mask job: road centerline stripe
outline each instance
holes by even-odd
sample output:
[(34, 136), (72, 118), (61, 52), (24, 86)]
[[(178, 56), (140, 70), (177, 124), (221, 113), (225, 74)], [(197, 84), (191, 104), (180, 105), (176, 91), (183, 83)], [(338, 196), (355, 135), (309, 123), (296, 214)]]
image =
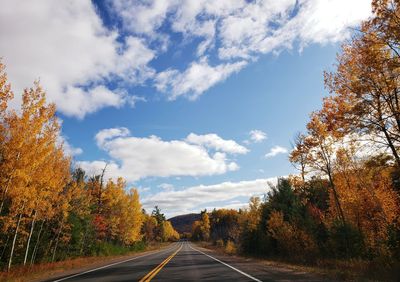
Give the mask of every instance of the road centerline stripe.
[(151, 281), (151, 280), (171, 259), (182, 249), (183, 244), (181, 244), (179, 248), (172, 254), (168, 257), (160, 264), (146, 275), (140, 280), (138, 281), (141, 282), (146, 282)]
[(66, 280), (79, 276), (89, 273), (116, 265), (131, 261), (139, 259), (145, 257), (162, 252), (168, 251), (171, 247), (166, 248), (168, 249), (152, 251), (149, 253), (131, 258), (106, 265), (92, 269), (82, 272), (71, 275), (61, 278), (55, 280), (52, 282), (58, 282)]
[(253, 281), (262, 282), (262, 281), (240, 270), (218, 259), (201, 251), (197, 249), (192, 247), (190, 243), (189, 246), (191, 249), (196, 251), (218, 262), (245, 276), (253, 280)]

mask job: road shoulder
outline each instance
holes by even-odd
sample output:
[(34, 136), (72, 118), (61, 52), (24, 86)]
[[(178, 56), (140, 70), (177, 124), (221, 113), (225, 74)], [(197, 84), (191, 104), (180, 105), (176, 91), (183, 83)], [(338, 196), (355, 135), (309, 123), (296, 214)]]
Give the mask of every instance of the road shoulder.
[(32, 281), (34, 282), (50, 280), (55, 280), (62, 277), (73, 275), (93, 269), (103, 267), (108, 265), (122, 262), (129, 259), (150, 254), (166, 249), (172, 245), (170, 244), (163, 244), (159, 245), (151, 246), (145, 250), (124, 255), (115, 256), (93, 257), (87, 257), (79, 258), (48, 264), (39, 264), (34, 266), (32, 271), (26, 268), (16, 269), (12, 276), (8, 277), (4, 277), (0, 276), (0, 281)]
[(277, 280), (296, 281), (336, 281), (328, 277), (325, 273), (317, 271), (313, 268), (286, 264), (282, 263), (250, 257), (239, 256), (235, 255), (228, 255), (219, 250), (207, 245), (207, 248), (204, 245), (192, 243), (195, 248), (243, 271), (250, 274), (263, 281), (273, 281)]
[(173, 244), (171, 243), (167, 244), (163, 244), (157, 247), (154, 247), (144, 251), (117, 257), (104, 257), (105, 260), (100, 261), (83, 267), (71, 269), (66, 271), (55, 273), (50, 276), (42, 277), (39, 279), (34, 280), (34, 282), (38, 281), (49, 280), (56, 280), (62, 277), (75, 275), (81, 273), (88, 272), (92, 270), (96, 270), (102, 268), (125, 262), (131, 260), (156, 253), (163, 250), (168, 249)]

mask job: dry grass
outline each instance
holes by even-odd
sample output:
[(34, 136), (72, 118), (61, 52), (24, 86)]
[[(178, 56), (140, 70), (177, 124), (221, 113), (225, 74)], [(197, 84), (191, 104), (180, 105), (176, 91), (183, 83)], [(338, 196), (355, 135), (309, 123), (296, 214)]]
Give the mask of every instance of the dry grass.
[(373, 261), (359, 260), (353, 259), (355, 260), (321, 260), (316, 263), (316, 267), (322, 270), (330, 276), (339, 280), (350, 281), (400, 281), (400, 262), (392, 262), (377, 260)]
[(166, 244), (155, 244), (147, 247), (145, 250), (131, 253), (121, 256), (89, 257), (84, 257), (67, 260), (51, 263), (42, 263), (34, 265), (31, 267), (16, 266), (9, 272), (0, 272), (0, 281), (14, 282), (37, 281), (58, 276), (65, 273), (66, 275), (74, 273), (78, 270), (83, 271), (91, 268), (98, 267), (105, 264), (105, 263), (116, 262), (132, 256), (138, 254), (161, 248), (166, 246)]

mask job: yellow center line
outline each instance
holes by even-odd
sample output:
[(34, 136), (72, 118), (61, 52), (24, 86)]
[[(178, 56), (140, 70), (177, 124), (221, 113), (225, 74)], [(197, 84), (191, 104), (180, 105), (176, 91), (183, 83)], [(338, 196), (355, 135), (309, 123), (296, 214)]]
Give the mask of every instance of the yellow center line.
[(151, 280), (174, 256), (181, 250), (182, 246), (182, 244), (174, 253), (167, 258), (159, 265), (151, 271), (138, 282), (147, 282), (151, 281)]

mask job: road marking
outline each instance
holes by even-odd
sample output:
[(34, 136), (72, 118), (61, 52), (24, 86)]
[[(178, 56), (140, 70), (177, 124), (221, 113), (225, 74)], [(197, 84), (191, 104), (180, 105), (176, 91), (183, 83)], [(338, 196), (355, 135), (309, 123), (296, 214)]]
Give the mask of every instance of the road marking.
[(151, 281), (151, 280), (174, 256), (182, 249), (183, 244), (181, 244), (181, 245), (174, 253), (164, 260), (164, 261), (151, 271), (138, 282), (147, 282)]
[(148, 254), (139, 256), (132, 258), (128, 259), (118, 262), (110, 264), (100, 267), (83, 272), (79, 273), (69, 276), (52, 281), (54, 282), (58, 282), (62, 281), (79, 276), (89, 273), (116, 265), (120, 264), (134, 260), (141, 258), (146, 257), (150, 255), (155, 254), (159, 252), (164, 252), (168, 250), (168, 251), (172, 248), (168, 248), (167, 250), (161, 250), (157, 252), (152, 252)]
[(253, 280), (254, 281), (262, 282), (262, 281), (240, 270), (218, 259), (201, 251), (197, 249), (192, 247), (190, 243), (189, 246), (189, 247), (194, 250), (222, 264), (232, 269), (249, 278)]

